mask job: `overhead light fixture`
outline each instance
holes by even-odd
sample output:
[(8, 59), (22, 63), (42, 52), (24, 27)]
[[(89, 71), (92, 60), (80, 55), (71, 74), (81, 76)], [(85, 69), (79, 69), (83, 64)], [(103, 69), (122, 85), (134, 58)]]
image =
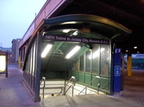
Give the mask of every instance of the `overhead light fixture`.
[(74, 36), (78, 35), (78, 31), (76, 30), (73, 34)]
[(48, 53), (52, 47), (52, 44), (48, 44), (43, 51), (41, 55), (42, 58), (44, 58)]
[(65, 29), (64, 28), (63, 33), (67, 33), (71, 30), (69, 29)]
[(77, 22), (74, 21), (71, 21), (62, 23), (63, 24), (75, 24)]
[(45, 32), (43, 32), (42, 35), (43, 36), (47, 33)]
[(72, 56), (82, 47), (78, 45), (76, 46), (67, 54), (65, 58), (68, 59), (72, 57)]

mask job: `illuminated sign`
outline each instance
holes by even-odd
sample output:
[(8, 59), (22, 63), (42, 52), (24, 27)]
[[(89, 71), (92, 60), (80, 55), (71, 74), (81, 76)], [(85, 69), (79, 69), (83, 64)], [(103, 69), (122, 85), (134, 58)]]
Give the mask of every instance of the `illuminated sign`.
[(45, 34), (44, 39), (54, 41), (59, 41), (72, 42), (79, 42), (86, 43), (99, 44), (107, 44), (108, 45), (109, 44), (109, 40), (98, 39), (90, 38), (86, 38), (76, 37), (62, 36), (56, 36), (50, 35), (46, 35)]
[(6, 71), (6, 56), (4, 55), (0, 55), (0, 73)]

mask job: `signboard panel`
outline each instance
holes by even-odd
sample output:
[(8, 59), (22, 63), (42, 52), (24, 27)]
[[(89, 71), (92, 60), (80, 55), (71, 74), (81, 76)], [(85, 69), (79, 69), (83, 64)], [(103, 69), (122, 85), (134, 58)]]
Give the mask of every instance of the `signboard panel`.
[(120, 76), (121, 74), (121, 66), (115, 66), (114, 69), (114, 76)]
[(115, 59), (114, 57), (115, 60), (114, 61), (115, 65), (121, 65), (121, 49), (120, 48), (116, 48), (115, 51)]
[(99, 44), (107, 44), (108, 45), (109, 44), (109, 40), (98, 39), (90, 38), (86, 38), (76, 37), (62, 36), (57, 36), (49, 35), (45, 35), (44, 38), (46, 40), (55, 41), (59, 41), (72, 42), (79, 42), (86, 43)]

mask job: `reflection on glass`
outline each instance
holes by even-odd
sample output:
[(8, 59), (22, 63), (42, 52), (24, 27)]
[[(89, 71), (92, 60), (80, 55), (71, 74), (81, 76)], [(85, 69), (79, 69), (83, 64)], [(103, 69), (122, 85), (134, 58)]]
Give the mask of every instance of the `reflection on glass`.
[(109, 53), (109, 49), (108, 45), (101, 45), (101, 49), (104, 48), (105, 49), (101, 54), (101, 75), (108, 75), (109, 63), (109, 55), (110, 57)]
[(100, 56), (100, 51), (101, 53), (106, 49), (104, 48), (100, 48), (102, 49), (94, 50), (93, 54), (91, 54), (89, 55), (89, 59), (92, 59), (93, 57), (93, 59)]
[(95, 45), (92, 51), (93, 51), (93, 55), (91, 56), (93, 56), (92, 61), (92, 73), (100, 74), (99, 73), (99, 69), (100, 63), (99, 65), (100, 61), (100, 50), (99, 52), (100, 48), (100, 45), (96, 44), (98, 45)]
[(92, 50), (88, 50), (85, 55), (87, 56), (85, 58), (83, 54), (80, 58), (80, 71), (90, 72), (96, 74), (100, 75), (104, 75), (107, 76), (109, 71), (109, 64), (110, 60), (109, 62), (110, 58), (109, 58), (110, 56), (109, 45), (105, 45), (95, 44), (93, 49)]

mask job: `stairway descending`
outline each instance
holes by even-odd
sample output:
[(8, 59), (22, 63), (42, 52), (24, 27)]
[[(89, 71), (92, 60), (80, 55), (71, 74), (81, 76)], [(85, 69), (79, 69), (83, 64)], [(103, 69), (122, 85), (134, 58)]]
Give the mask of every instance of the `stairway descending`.
[[(45, 84), (44, 86), (44, 81), (41, 82), (40, 89), (40, 96), (43, 98), (53, 96), (62, 95), (63, 94), (64, 84), (64, 80), (47, 80), (46, 79)], [(43, 92), (44, 90), (44, 94)]]

